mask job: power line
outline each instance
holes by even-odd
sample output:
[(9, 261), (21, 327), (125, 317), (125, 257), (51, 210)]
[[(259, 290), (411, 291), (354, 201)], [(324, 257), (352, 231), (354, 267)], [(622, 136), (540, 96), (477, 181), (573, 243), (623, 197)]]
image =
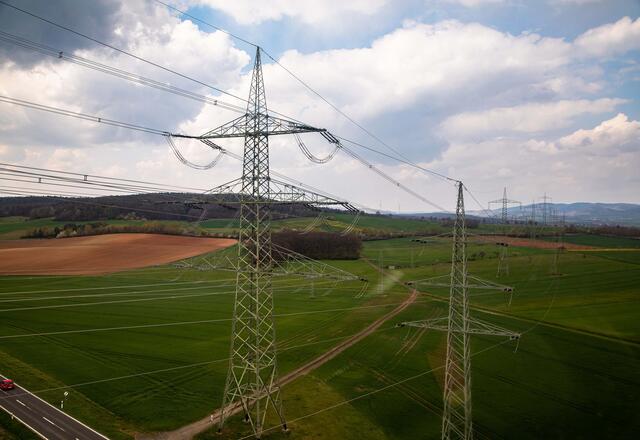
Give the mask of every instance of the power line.
[(366, 167), (397, 187), (417, 198), (422, 201), (444, 212), (451, 212), (433, 202), (421, 195), (387, 174), (382, 171), (369, 162), (346, 147), (341, 148), (350, 156), (358, 161)]
[[(265, 55), (315, 95), (356, 126), (368, 135), (391, 151), (400, 156), (400, 158), (389, 155), (371, 147), (366, 146), (351, 140), (338, 136), (336, 137), (382, 155), (395, 160), (412, 166), (420, 170), (450, 181), (456, 182), (457, 180), (449, 177), (445, 175), (423, 167), (413, 162), (396, 149), (389, 145), (369, 130), (356, 121), (323, 96), (298, 76), (272, 56), (261, 46), (199, 18), (182, 10), (168, 4), (160, 0), (155, 1), (176, 12), (214, 29), (222, 32), (236, 39), (254, 47), (259, 47)], [(295, 121), (296, 119), (283, 115)], [(282, 115), (282, 114), (274, 111), (274, 113)]]
[(8, 3), (3, 0), (0, 0), (0, 4), (4, 5), (18, 11), (37, 19), (63, 30), (67, 31), (76, 35), (82, 37), (98, 44), (111, 49), (140, 61), (181, 77), (234, 98), (246, 102), (246, 100), (238, 96), (216, 87), (166, 67), (154, 62), (141, 57), (112, 45), (99, 40), (90, 36), (57, 23)]
[(424, 172), (454, 183), (459, 181), (455, 179), (441, 173), (423, 167), (413, 162), (396, 157), (383, 152), (369, 146), (363, 144), (341, 136), (335, 136), (344, 141), (365, 149), (380, 155), (410, 166)]
[[(73, 388), (126, 379), (183, 369), (207, 365), (215, 363), (228, 361), (229, 357), (210, 361), (207, 361), (160, 369), (137, 373), (93, 381), (74, 384), (51, 388), (37, 390), (31, 393), (41, 393), (64, 389)], [(294, 345), (282, 348), (277, 351), (281, 352), (329, 342), (336, 340), (345, 339), (358, 335), (358, 333), (350, 335), (331, 338), (323, 340)], [(0, 396), (0, 400), (22, 395), (28, 393), (18, 394), (11, 393), (11, 396)], [(393, 326), (388, 328), (381, 328), (377, 329), (372, 332), (381, 332), (395, 329)]]
[[(291, 423), (302, 420), (353, 402), (387, 390), (439, 370), (443, 369), (447, 365), (441, 365), (431, 369), (397, 381), (385, 386), (359, 395), (353, 398), (345, 400), (323, 408), (314, 412), (301, 416), (289, 421)], [(473, 353), (469, 356), (473, 357), (511, 341), (507, 340), (495, 344)], [(264, 432), (268, 432), (280, 428), (280, 426), (272, 426), (274, 427), (264, 429)], [(253, 437), (253, 434), (239, 438), (238, 440), (245, 440)]]
[(134, 124), (126, 123), (106, 118), (95, 116), (51, 106), (36, 103), (31, 101), (0, 95), (0, 102), (4, 102), (25, 107), (76, 118), (118, 127), (158, 135), (166, 136), (170, 134), (168, 131), (160, 130)]
[[(50, 107), (21, 100), (13, 100), (13, 98), (4, 97), (6, 102), (18, 103), (14, 101), (22, 101), (20, 105), (70, 116), (82, 119), (90, 120), (120, 127), (129, 128), (140, 131), (167, 136), (170, 133), (149, 128), (96, 117), (76, 112), (67, 111)], [(170, 69), (168, 69), (155, 63), (81, 33), (5, 2), (0, 0), (0, 3), (57, 27), (83, 37), (112, 49), (180, 76), (194, 81), (198, 83), (212, 88), (246, 102), (244, 99), (214, 87)], [(401, 154), (367, 129), (347, 115), (312, 88), (275, 59), (265, 51), (266, 55), (334, 109), (372, 137), (397, 154)], [(97, 63), (94, 66), (107, 73), (116, 74), (117, 76), (130, 75), (126, 79), (140, 81), (147, 85), (162, 87), (162, 83), (135, 75)], [(402, 160), (392, 156), (386, 155), (388, 157), (413, 166), (421, 170), (448, 180), (455, 180), (441, 174), (427, 169), (416, 164), (405, 158)], [(163, 90), (169, 91), (180, 94), (184, 96), (194, 98), (195, 94), (179, 89), (172, 91), (168, 88), (163, 88)], [(442, 210), (441, 208), (421, 196), (417, 196), (422, 200)], [(160, 1), (158, 2), (183, 14), (183, 12)], [(199, 21), (207, 24), (216, 29), (220, 28), (198, 19)], [(226, 32), (230, 35), (243, 41), (248, 42), (230, 33)], [(91, 62), (88, 60), (83, 60), (78, 57), (76, 61), (80, 61)], [(368, 147), (369, 150), (384, 154), (372, 148)], [(46, 48), (46, 46), (34, 44), (38, 47)], [(412, 190), (408, 190), (411, 194), (416, 195)], [(22, 39), (28, 44), (30, 40)], [(45, 50), (55, 50), (50, 47)], [(252, 43), (248, 43), (256, 47), (258, 46)], [(397, 182), (391, 182), (399, 186)], [(11, 37), (11, 34), (4, 33)], [(59, 56), (63, 52), (58, 52)], [(0, 100), (4, 98), (0, 96)], [(74, 59), (69, 57), (70, 60)]]
[(245, 108), (231, 104), (183, 89), (177, 87), (120, 69), (103, 64), (92, 60), (68, 53), (60, 49), (44, 45), (6, 32), (0, 31), (0, 40), (30, 50), (84, 67), (111, 75), (116, 77), (171, 93), (201, 102), (239, 113), (245, 113)]
[[(88, 329), (68, 330), (53, 332), (46, 332), (11, 335), (1, 335), (0, 339), (11, 339), (27, 337), (33, 337), (57, 335), (68, 334), (89, 333), (109, 331), (129, 330), (133, 329), (148, 328), (166, 327), (201, 324), (232, 321), (232, 318), (220, 318), (218, 319), (197, 320), (152, 324), (147, 324), (128, 326), (107, 327)], [(389, 304), (381, 304), (343, 308), (339, 308), (307, 311), (303, 312), (292, 312), (288, 313), (274, 314), (274, 317), (286, 317), (328, 313), (334, 313), (344, 311), (351, 311), (365, 309), (388, 307), (397, 306), (405, 303), (391, 303)], [(433, 302), (435, 300), (430, 299), (423, 301), (415, 301), (414, 304), (424, 304)], [(143, 300), (153, 300), (157, 298), (143, 298)], [(166, 296), (161, 297), (162, 298), (171, 298)], [(9, 309), (5, 311), (16, 310), (14, 309)], [(197, 296), (204, 296), (202, 293)], [(223, 294), (229, 294), (228, 291)], [(184, 297), (188, 295), (181, 295)], [(97, 302), (92, 304), (99, 304)], [(73, 304), (66, 306), (73, 306)]]
[(209, 23), (188, 13), (168, 4), (163, 2), (159, 0), (154, 0), (157, 2), (172, 10), (190, 18), (200, 23), (204, 24), (213, 28), (214, 29), (232, 37), (233, 38), (245, 43), (255, 48), (259, 47), (258, 45), (249, 41), (230, 32), (224, 29)]
[(146, 181), (113, 177), (102, 176), (98, 175), (81, 173), (58, 170), (28, 166), (12, 164), (0, 162), (0, 166), (8, 166), (16, 168), (50, 172), (53, 172), (68, 175), (79, 176), (85, 178), (89, 177), (94, 178), (132, 183), (137, 183), (141, 184), (161, 187), (162, 186), (169, 188), (200, 191), (203, 192), (207, 190), (199, 188), (180, 186)]

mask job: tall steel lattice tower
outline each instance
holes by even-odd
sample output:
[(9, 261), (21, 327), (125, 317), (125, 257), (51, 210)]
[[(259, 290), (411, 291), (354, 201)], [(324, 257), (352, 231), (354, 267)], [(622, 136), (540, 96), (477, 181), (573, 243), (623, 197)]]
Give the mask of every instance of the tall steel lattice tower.
[[(214, 140), (244, 137), (244, 149), (242, 177), (211, 189), (202, 200), (192, 202), (193, 206), (210, 204), (239, 205), (240, 219), (236, 281), (229, 365), (218, 429), (222, 430), (226, 418), (240, 407), (256, 438), (261, 438), (268, 410), (273, 408), (283, 429), (287, 429), (281, 401), (276, 354), (276, 339), (273, 309), (272, 275), (276, 274), (299, 275), (307, 278), (326, 277), (343, 280), (358, 280), (357, 276), (309, 259), (272, 243), (269, 222), (271, 208), (277, 205), (301, 205), (311, 208), (326, 206), (341, 207), (353, 213), (359, 212), (350, 204), (271, 177), (269, 159), (269, 136), (318, 132), (329, 142), (340, 148), (339, 140), (326, 130), (288, 119), (268, 115), (261, 60), (261, 50), (257, 47), (246, 114), (198, 136), (172, 134), (166, 137), (174, 149), (173, 138), (186, 138), (197, 139), (211, 148), (227, 153)], [(207, 261), (207, 265), (224, 271), (224, 263)]]
[(472, 438), (472, 416), (470, 348), (469, 317), (469, 300), (467, 288), (466, 232), (463, 187), (460, 182), (458, 189), (456, 216), (453, 233), (453, 241), (448, 323), (446, 365), (445, 369), (443, 422), (442, 427), (442, 438), (460, 438), (468, 439)]
[(507, 190), (505, 186), (503, 192), (503, 198), (488, 202), (490, 203), (488, 205), (489, 210), (491, 210), (491, 204), (501, 204), (501, 215), (500, 219), (502, 224), (508, 224), (508, 205), (513, 204), (518, 204), (522, 208), (521, 202), (513, 200), (507, 198)]
[[(489, 202), (488, 207), (490, 211), (492, 204), (501, 204), (501, 215), (500, 220), (502, 225), (505, 225), (503, 232), (506, 236), (508, 232), (506, 226), (509, 223), (508, 218), (508, 205), (513, 204), (518, 204), (522, 208), (521, 202), (507, 198), (507, 191), (506, 186), (503, 191), (503, 198)], [(509, 271), (508, 262), (508, 243), (502, 242), (497, 243), (500, 248), (498, 268), (497, 275), (499, 276), (504, 274), (508, 275)]]
[(552, 198), (547, 196), (546, 192), (541, 198), (542, 202), (542, 223), (543, 225), (547, 225), (550, 215), (549, 208), (549, 204), (548, 202), (552, 200)]
[[(246, 420), (251, 424), (257, 438), (261, 436), (269, 404), (275, 409), (284, 430), (286, 425), (280, 397), (280, 389), (277, 384), (276, 337), (273, 316), (273, 298), (270, 272), (272, 267), (271, 236), (267, 221), (267, 208), (262, 205), (262, 201), (269, 197), (270, 188), (268, 126), (266, 101), (259, 48), (256, 55), (249, 96), (246, 119), (247, 134), (244, 139), (244, 149), (240, 214), (240, 227), (238, 251), (238, 266), (234, 307), (230, 361), (222, 407), (239, 400), (243, 407)], [(223, 417), (219, 425), (224, 423)]]
[(460, 439), (469, 440), (473, 438), (471, 385), (471, 362), (470, 339), (471, 334), (484, 335), (505, 336), (511, 338), (520, 338), (519, 334), (470, 317), (469, 289), (494, 289), (512, 293), (512, 288), (482, 280), (468, 274), (467, 268), (466, 247), (467, 238), (465, 220), (465, 213), (462, 182), (458, 182), (456, 217), (453, 230), (452, 264), (449, 283), (445, 283), (444, 276), (410, 282), (411, 285), (439, 286), (438, 287), (450, 286), (448, 317), (402, 323), (401, 326), (408, 326), (446, 331), (447, 335), (447, 344), (443, 398), (442, 439)]

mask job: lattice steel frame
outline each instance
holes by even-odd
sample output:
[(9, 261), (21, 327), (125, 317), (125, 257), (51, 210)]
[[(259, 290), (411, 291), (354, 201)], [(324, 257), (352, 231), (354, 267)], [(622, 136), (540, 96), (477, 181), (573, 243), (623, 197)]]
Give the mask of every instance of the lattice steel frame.
[[(450, 277), (450, 289), (448, 317), (402, 323), (401, 326), (410, 326), (447, 332), (447, 344), (443, 398), (442, 440), (457, 439), (469, 440), (473, 439), (471, 387), (471, 368), (470, 335), (475, 334), (480, 335), (503, 336), (517, 340), (521, 335), (517, 333), (470, 317), (469, 289), (493, 289), (511, 293), (513, 289), (508, 286), (488, 282), (469, 275), (467, 271), (466, 244), (467, 240), (463, 191), (464, 187), (462, 182), (458, 182), (458, 190), (455, 222), (453, 232), (452, 261)], [(422, 284), (441, 286), (445, 285), (436, 277), (430, 280), (422, 280), (410, 283), (411, 285)]]
[(280, 388), (277, 382), (276, 336), (273, 315), (273, 300), (271, 274), (273, 259), (271, 253), (271, 235), (268, 223), (268, 205), (259, 202), (269, 195), (270, 189), (268, 126), (266, 101), (259, 48), (256, 53), (247, 109), (242, 180), (238, 258), (229, 368), (225, 388), (219, 426), (221, 430), (225, 420), (225, 408), (238, 400), (242, 405), (246, 421), (250, 423), (256, 437), (260, 439), (269, 405), (275, 410), (282, 426), (286, 431), (286, 425), (280, 397)]
[[(230, 205), (235, 203), (227, 197), (231, 192), (237, 196), (240, 207), (238, 257), (229, 366), (219, 423), (219, 431), (223, 428), (229, 410), (236, 405), (241, 405), (247, 421), (251, 426), (256, 438), (261, 438), (269, 407), (273, 408), (284, 430), (287, 429), (281, 401), (276, 354), (276, 336), (273, 312), (272, 276), (289, 270), (281, 264), (276, 268), (272, 252), (283, 252), (273, 247), (269, 225), (269, 212), (272, 205), (291, 204), (310, 206), (338, 206), (354, 213), (358, 210), (348, 203), (283, 182), (271, 179), (269, 161), (269, 136), (301, 133), (318, 132), (331, 142), (338, 143), (326, 130), (301, 123), (268, 115), (261, 61), (261, 49), (257, 47), (246, 114), (199, 136), (173, 136), (198, 139), (215, 149), (221, 149), (211, 140), (238, 137), (245, 137), (242, 177), (212, 190), (222, 197), (218, 201)], [(325, 267), (291, 255), (303, 269), (301, 273), (310, 276), (321, 276), (331, 272)], [(203, 204), (216, 202), (208, 196)], [(334, 270), (330, 276), (337, 276)], [(348, 279), (358, 279), (354, 275)]]
[(456, 218), (453, 231), (451, 282), (448, 321), (446, 362), (444, 386), (442, 433), (442, 439), (457, 438), (472, 439), (472, 416), (470, 349), (469, 316), (469, 299), (467, 286), (466, 232), (463, 192), (463, 185), (459, 182), (456, 210)]

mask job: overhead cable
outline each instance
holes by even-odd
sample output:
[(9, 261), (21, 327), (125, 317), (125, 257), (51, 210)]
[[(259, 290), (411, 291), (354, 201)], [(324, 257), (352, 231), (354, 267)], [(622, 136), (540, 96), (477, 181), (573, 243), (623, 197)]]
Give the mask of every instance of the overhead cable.
[(0, 31), (0, 41), (11, 43), (17, 46), (50, 56), (56, 59), (63, 60), (71, 63), (137, 83), (181, 96), (238, 113), (246, 113), (243, 107), (221, 101), (217, 99), (179, 88), (168, 83), (158, 81), (120, 69), (113, 67), (85, 58), (48, 46), (8, 33)]

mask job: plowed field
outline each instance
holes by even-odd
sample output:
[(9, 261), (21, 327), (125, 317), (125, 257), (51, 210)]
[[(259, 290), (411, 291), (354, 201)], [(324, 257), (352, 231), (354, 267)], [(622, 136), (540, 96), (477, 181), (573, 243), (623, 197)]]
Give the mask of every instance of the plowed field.
[(235, 244), (236, 240), (230, 239), (187, 237), (153, 234), (110, 234), (104, 235), (58, 239), (14, 240), (0, 241), (0, 274), (33, 275), (90, 275), (110, 273), (125, 270), (163, 264), (228, 247)]

